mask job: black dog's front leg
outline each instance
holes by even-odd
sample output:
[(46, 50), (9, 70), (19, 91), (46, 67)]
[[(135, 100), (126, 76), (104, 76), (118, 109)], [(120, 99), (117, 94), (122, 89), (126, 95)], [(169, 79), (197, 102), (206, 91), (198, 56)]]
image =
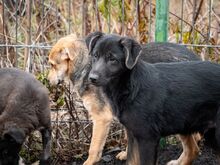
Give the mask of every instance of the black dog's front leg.
[(128, 131), (128, 154), (126, 164), (129, 165), (155, 165), (156, 163), (157, 149), (158, 141), (156, 137), (156, 139), (148, 138), (149, 137), (142, 138), (134, 136), (132, 132), (130, 131)]
[(138, 142), (139, 149), (140, 161), (140, 165), (156, 165), (157, 157), (157, 151), (158, 141), (154, 139), (150, 139), (152, 140), (145, 138), (147, 139), (139, 139)]
[(43, 151), (42, 155), (40, 159), (40, 165), (49, 165), (50, 163), (50, 158), (51, 142), (51, 130), (49, 129), (43, 129), (42, 131), (41, 129), (42, 139), (43, 147)]

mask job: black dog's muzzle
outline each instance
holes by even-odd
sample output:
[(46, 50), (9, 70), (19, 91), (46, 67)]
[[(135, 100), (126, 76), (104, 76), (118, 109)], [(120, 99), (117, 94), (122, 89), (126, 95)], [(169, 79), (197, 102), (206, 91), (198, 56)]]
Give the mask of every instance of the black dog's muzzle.
[(89, 75), (89, 81), (93, 84), (95, 85), (95, 83), (96, 85), (99, 79), (99, 76), (97, 74), (91, 73)]

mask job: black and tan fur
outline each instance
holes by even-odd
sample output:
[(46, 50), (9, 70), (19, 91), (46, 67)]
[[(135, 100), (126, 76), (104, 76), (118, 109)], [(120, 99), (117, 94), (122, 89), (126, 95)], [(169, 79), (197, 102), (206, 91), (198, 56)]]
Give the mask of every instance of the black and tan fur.
[[(79, 93), (83, 101), (84, 106), (88, 111), (90, 115), (93, 122), (93, 130), (91, 142), (89, 152), (89, 156), (84, 165), (92, 165), (99, 161), (101, 157), (103, 148), (106, 140), (113, 117), (109, 103), (106, 99), (102, 92), (97, 88), (93, 86), (89, 86), (87, 80), (89, 71), (91, 69), (89, 53), (86, 47), (84, 40), (80, 40), (74, 35), (70, 35), (60, 39), (53, 47), (50, 52), (49, 57), (49, 62), (51, 66), (48, 78), (52, 84), (56, 84), (65, 80), (71, 79), (74, 85), (74, 87)], [(190, 51), (182, 46), (174, 44), (168, 43), (152, 43), (145, 46), (146, 53), (144, 57), (146, 61), (153, 62), (151, 63), (160, 62), (184, 61), (193, 60), (198, 60), (198, 58)], [(198, 153), (197, 139), (195, 140), (196, 135), (194, 136), (187, 136), (181, 137), (183, 145), (184, 150), (180, 159), (173, 161), (172, 165), (178, 164), (179, 163), (186, 164), (194, 159)], [(127, 153), (123, 151), (117, 155), (117, 158), (122, 159), (126, 159)]]
[(220, 156), (220, 149), (220, 65), (211, 62), (193, 61), (174, 63), (162, 63), (152, 64), (148, 63), (141, 58), (145, 51), (134, 39), (127, 37), (122, 37), (117, 35), (107, 34), (97, 32), (89, 35), (86, 39), (87, 46), (92, 57), (92, 67), (90, 71), (89, 78), (92, 84), (99, 87), (107, 97), (114, 113), (122, 124), (126, 127), (128, 138), (128, 158), (126, 164), (131, 165), (156, 165), (157, 157), (157, 147), (161, 137), (175, 134), (188, 135), (197, 132), (204, 133), (206, 137), (211, 134), (207, 140), (211, 140), (213, 147)]

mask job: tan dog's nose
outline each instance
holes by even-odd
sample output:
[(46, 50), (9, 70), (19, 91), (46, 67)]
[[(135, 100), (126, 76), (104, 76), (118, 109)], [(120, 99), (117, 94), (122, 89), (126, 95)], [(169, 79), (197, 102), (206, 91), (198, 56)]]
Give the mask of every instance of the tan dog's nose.
[(57, 85), (58, 83), (58, 81), (56, 75), (51, 72), (53, 71), (50, 71), (48, 75), (48, 79), (51, 85)]

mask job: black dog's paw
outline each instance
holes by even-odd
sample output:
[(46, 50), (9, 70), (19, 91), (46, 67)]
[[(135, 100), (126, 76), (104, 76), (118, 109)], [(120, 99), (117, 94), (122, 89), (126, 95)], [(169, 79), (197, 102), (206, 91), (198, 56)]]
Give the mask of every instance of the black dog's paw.
[(46, 160), (42, 160), (41, 158), (39, 165), (50, 165), (51, 163), (51, 162), (50, 158)]

